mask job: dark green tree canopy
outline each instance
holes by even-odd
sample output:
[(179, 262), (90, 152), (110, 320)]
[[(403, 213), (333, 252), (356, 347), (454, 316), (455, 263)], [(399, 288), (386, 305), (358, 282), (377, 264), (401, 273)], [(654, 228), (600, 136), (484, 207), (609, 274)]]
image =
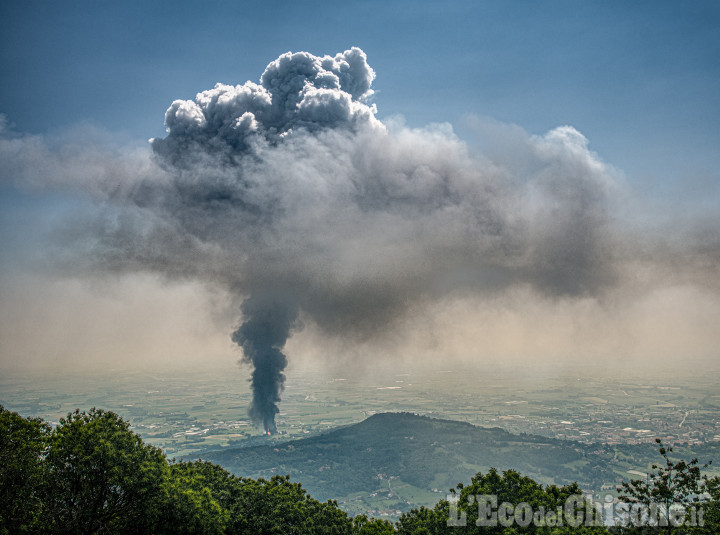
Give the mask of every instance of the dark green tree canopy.
[(0, 533), (20, 533), (27, 532), (29, 527), (37, 524), (41, 501), (40, 489), (43, 482), (43, 467), (42, 456), (50, 430), (50, 426), (38, 418), (25, 418), (0, 406)]
[[(67, 414), (54, 429), (38, 418), (25, 418), (0, 406), (0, 535), (22, 533), (87, 534), (212, 534), (383, 535), (510, 534), (531, 533), (559, 535), (574, 533), (610, 533), (604, 526), (573, 525), (566, 519), (581, 514), (585, 520), (593, 508), (583, 501), (571, 501), (582, 493), (577, 484), (546, 487), (512, 469), (501, 473), (494, 469), (474, 475), (469, 484), (450, 489), (453, 500), (441, 500), (432, 508), (420, 507), (403, 514), (396, 524), (362, 515), (351, 518), (333, 501), (321, 502), (311, 497), (301, 484), (279, 475), (268, 480), (239, 477), (208, 461), (181, 462), (169, 461), (160, 449), (145, 443), (118, 414), (98, 409)], [(688, 463), (669, 459), (671, 448), (659, 447), (664, 461), (647, 481), (639, 480), (623, 484), (627, 500), (640, 503), (696, 503), (704, 506), (704, 525), (685, 528), (682, 533), (720, 534), (720, 479), (703, 476), (695, 458)], [(478, 525), (481, 497), (493, 496), (496, 514), (505, 502), (516, 511), (542, 512), (534, 521), (524, 524), (522, 514), (509, 517), (510, 524)], [(647, 533), (649, 529), (632, 527), (615, 529), (613, 533)]]

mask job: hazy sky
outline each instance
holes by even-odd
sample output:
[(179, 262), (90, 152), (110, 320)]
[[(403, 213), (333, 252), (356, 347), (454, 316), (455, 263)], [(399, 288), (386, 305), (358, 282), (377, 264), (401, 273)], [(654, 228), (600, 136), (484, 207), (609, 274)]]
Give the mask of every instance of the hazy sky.
[[(239, 304), (261, 284), (284, 284), (297, 294), (304, 325), (288, 342), (289, 358), (335, 358), (339, 355), (397, 355), (406, 359), (447, 355), (470, 360), (578, 358), (613, 361), (718, 361), (720, 310), (720, 170), (720, 6), (717, 2), (621, 1), (308, 2), (10, 1), (0, 3), (0, 111), (3, 115), (0, 158), (0, 364), (4, 367), (219, 362), (240, 357), (229, 336), (242, 320)], [(211, 150), (213, 172), (179, 170), (176, 160), (151, 148), (148, 139), (165, 137), (164, 113), (175, 99), (191, 101), (217, 84), (258, 84), (268, 64), (287, 51), (334, 56), (353, 47), (362, 49), (373, 72), (372, 95), (354, 94), (343, 79), (332, 95), (319, 77), (311, 83), (321, 108), (278, 125), (259, 119), (260, 129), (309, 129), (263, 155), (266, 166), (241, 171), (261, 183), (268, 204), (279, 199), (284, 211), (259, 210), (275, 221), (270, 227), (238, 217), (217, 216), (187, 192), (190, 183), (206, 191), (217, 186), (218, 164)], [(383, 129), (336, 139), (311, 133), (328, 128), (326, 96), (351, 107), (339, 122), (355, 130), (366, 105)], [(367, 193), (348, 201), (346, 188), (377, 179), (385, 197)], [(209, 137), (191, 137), (198, 146), (210, 147)], [(319, 180), (304, 184), (304, 168)], [(232, 190), (246, 206), (248, 192)], [(365, 252), (354, 257), (353, 237)], [(223, 166), (222, 177), (241, 173)], [(280, 168), (295, 181), (282, 182)]]

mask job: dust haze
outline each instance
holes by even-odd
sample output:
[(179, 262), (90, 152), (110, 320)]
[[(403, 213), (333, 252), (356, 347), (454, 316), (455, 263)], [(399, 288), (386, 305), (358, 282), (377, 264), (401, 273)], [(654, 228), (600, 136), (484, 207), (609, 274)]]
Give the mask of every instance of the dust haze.
[[(191, 100), (173, 101), (165, 115), (167, 134), (144, 147), (134, 143), (117, 144), (112, 135), (93, 136), (83, 127), (52, 137), (17, 133), (4, 121), (0, 143), (3, 186), (21, 189), (28, 197), (54, 195), (62, 199), (52, 215), (17, 224), (15, 210), (3, 216), (3, 227), (13, 230), (12, 257), (3, 260), (1, 342), (3, 367), (72, 366), (126, 362), (141, 366), (247, 359), (255, 371), (260, 421), (269, 418), (282, 388), (284, 361), (264, 370), (268, 352), (276, 350), (292, 361), (353, 362), (359, 369), (377, 359), (532, 362), (579, 359), (657, 363), (717, 361), (720, 240), (715, 210), (654, 210), (653, 201), (632, 190), (622, 173), (591, 150), (591, 142), (573, 126), (563, 125), (537, 136), (515, 126), (477, 120), (493, 147), (475, 146), (458, 138), (447, 123), (412, 130), (396, 120), (379, 120), (372, 99), (375, 74), (361, 49), (353, 48), (332, 57), (290, 52), (271, 62), (257, 82), (214, 86)], [(73, 209), (60, 209), (71, 198)]]

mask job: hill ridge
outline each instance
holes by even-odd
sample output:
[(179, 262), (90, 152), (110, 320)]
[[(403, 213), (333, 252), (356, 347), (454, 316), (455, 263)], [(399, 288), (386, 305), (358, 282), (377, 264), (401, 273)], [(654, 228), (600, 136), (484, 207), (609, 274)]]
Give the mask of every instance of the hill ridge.
[[(531, 434), (513, 434), (499, 427), (482, 427), (466, 422), (404, 411), (375, 413), (358, 423), (340, 426), (311, 436), (286, 441), (210, 450), (198, 456), (219, 464), (239, 476), (268, 478), (275, 474), (286, 475), (299, 482), (315, 497), (322, 500), (335, 499), (349, 512), (366, 512), (382, 510), (406, 511), (419, 505), (434, 505), (448, 489), (468, 480), (479, 471), (486, 472), (492, 467), (502, 470), (513, 469), (541, 483), (563, 485), (577, 482), (584, 491), (600, 491), (604, 485), (612, 486), (631, 476), (626, 470), (646, 468), (658, 452), (650, 445), (621, 445), (589, 444)], [(713, 443), (687, 451), (681, 447), (676, 448), (677, 453), (686, 457), (718, 458), (720, 445)]]
[(410, 506), (435, 503), (442, 492), (480, 471), (486, 471), (491, 467), (502, 469), (514, 468), (545, 483), (570, 483), (582, 474), (562, 469), (563, 462), (577, 462), (583, 459), (582, 445), (534, 435), (514, 435), (498, 427), (487, 428), (464, 422), (407, 412), (385, 412), (372, 415), (360, 422), (332, 429), (313, 436), (269, 444), (227, 448), (204, 452), (202, 458), (218, 463), (237, 475), (257, 478), (288, 474), (319, 499), (340, 499), (352, 495), (366, 498), (378, 493), (387, 493), (388, 481), (394, 481), (393, 487), (401, 487), (405, 490), (390, 492), (389, 499), (398, 510), (407, 510)]

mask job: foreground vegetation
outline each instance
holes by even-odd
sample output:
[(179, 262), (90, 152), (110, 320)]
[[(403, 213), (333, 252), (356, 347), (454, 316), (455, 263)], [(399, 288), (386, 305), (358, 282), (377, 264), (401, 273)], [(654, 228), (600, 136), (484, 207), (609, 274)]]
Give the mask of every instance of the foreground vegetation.
[[(581, 493), (577, 485), (544, 486), (514, 471), (478, 473), (467, 487), (460, 484), (453, 491), (457, 500), (442, 500), (432, 508), (416, 508), (402, 515), (396, 524), (359, 515), (352, 518), (332, 500), (321, 502), (311, 497), (300, 484), (280, 475), (267, 480), (238, 477), (207, 461), (177, 462), (167, 459), (160, 449), (145, 443), (118, 414), (97, 409), (71, 413), (54, 428), (38, 418), (25, 418), (0, 406), (0, 533), (147, 533), (338, 534), (553, 533), (609, 533), (604, 526), (557, 521), (569, 499)], [(630, 502), (688, 503), (700, 499), (699, 484), (703, 478), (695, 462), (670, 462), (661, 444), (661, 453), (666, 462), (654, 477), (625, 485)], [(505, 502), (543, 512), (527, 525), (513, 521), (487, 526), (477, 526), (480, 496), (496, 495), (498, 504)], [(704, 481), (710, 494), (705, 504), (704, 527), (670, 528), (668, 532), (718, 533), (720, 488), (716, 478)], [(570, 513), (591, 518), (591, 506), (579, 501)], [(652, 532), (659, 528), (623, 528), (622, 532)]]

